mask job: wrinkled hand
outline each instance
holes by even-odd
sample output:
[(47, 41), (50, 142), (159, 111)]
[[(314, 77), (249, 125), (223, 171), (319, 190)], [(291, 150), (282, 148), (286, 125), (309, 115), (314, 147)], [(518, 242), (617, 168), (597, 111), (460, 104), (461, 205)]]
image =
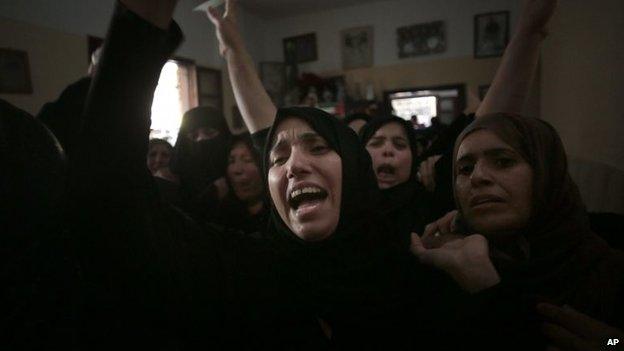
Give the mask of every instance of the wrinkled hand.
[(436, 155), (428, 158), (420, 164), (419, 170), (418, 174), (419, 180), (425, 187), (429, 192), (433, 192), (435, 189), (435, 165), (437, 161), (441, 158), (441, 155)]
[(424, 247), (429, 249), (432, 248), (438, 248), (444, 243), (459, 238), (463, 238), (463, 236), (459, 236), (452, 234), (457, 232), (456, 223), (456, 218), (459, 211), (455, 210), (450, 212), (437, 220), (427, 225), (424, 230), (424, 233), (421, 239)]
[[(618, 338), (620, 343), (624, 343), (624, 332), (575, 310), (569, 306), (559, 307), (551, 304), (543, 303), (537, 305), (537, 311), (547, 319), (542, 328), (543, 333), (549, 340), (553, 346), (551, 349), (566, 351), (568, 350), (581, 351), (603, 350), (608, 349), (607, 343), (609, 339)], [(617, 346), (612, 349), (617, 349)]]
[(547, 24), (552, 17), (557, 6), (558, 0), (525, 0), (525, 3), (521, 13), (518, 26), (518, 30), (522, 32), (547, 34)]
[(420, 238), (416, 233), (412, 233), (412, 240), (410, 249), (419, 259), (422, 263), (434, 266), (445, 271), (465, 290), (471, 293), (477, 292), (495, 285), (500, 282), (500, 278), (489, 257), (489, 249), (487, 239), (479, 233), (464, 237), (452, 235), (452, 238), (448, 240), (442, 238), (438, 247), (428, 248), (424, 246)]
[(243, 41), (238, 28), (236, 12), (236, 0), (226, 0), (224, 13), (221, 15), (217, 9), (209, 7), (207, 11), (207, 15), (211, 22), (215, 25), (217, 37), (219, 44), (219, 49), (221, 56), (225, 57), (229, 53), (237, 50), (243, 47)]

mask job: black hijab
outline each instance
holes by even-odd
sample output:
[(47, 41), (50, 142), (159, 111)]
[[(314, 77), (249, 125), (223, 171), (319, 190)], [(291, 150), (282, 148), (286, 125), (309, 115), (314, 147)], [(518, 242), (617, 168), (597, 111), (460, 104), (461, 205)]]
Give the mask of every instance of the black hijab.
[[(468, 135), (479, 130), (491, 131), (520, 154), (533, 170), (533, 207), (529, 224), (518, 236), (518, 245), (524, 245), (526, 254), (524, 258), (509, 259), (497, 254), (498, 247), (492, 245), (493, 260), (504, 282), (519, 291), (546, 297), (560, 303), (568, 303), (596, 317), (608, 319), (613, 315), (621, 288), (624, 265), (622, 253), (616, 253), (601, 239), (590, 230), (586, 211), (577, 187), (569, 176), (566, 154), (558, 134), (551, 125), (540, 119), (503, 114), (495, 114), (478, 118), (458, 136), (454, 151), (454, 161), (461, 143)], [(456, 202), (458, 206), (461, 227), (464, 233), (475, 233), (464, 221), (455, 190)], [(457, 173), (456, 166), (453, 173), (454, 184)]]
[[(268, 175), (271, 142), (280, 123), (289, 118), (297, 118), (304, 121), (315, 131), (326, 140), (330, 148), (340, 155), (342, 163), (342, 197), (340, 218), (335, 232), (328, 238), (320, 242), (306, 242), (295, 235), (285, 224), (271, 200), (271, 214), (267, 236), (278, 255), (289, 263), (283, 266), (283, 273), (289, 276), (284, 281), (295, 288), (305, 303), (314, 305), (316, 313), (325, 314), (338, 309), (343, 310), (356, 301), (392, 301), (393, 295), (405, 292), (397, 287), (404, 271), (411, 268), (404, 260), (409, 256), (406, 250), (402, 250), (388, 240), (396, 229), (392, 223), (385, 223), (375, 209), (378, 192), (369, 154), (360, 143), (355, 133), (334, 117), (318, 109), (303, 107), (279, 108), (273, 127), (269, 133), (264, 155), (264, 174)], [(377, 303), (366, 305), (371, 308), (379, 307)]]
[(426, 224), (430, 219), (428, 208), (430, 198), (425, 190), (418, 181), (417, 176), (419, 164), (417, 156), (418, 154), (416, 136), (413, 127), (410, 122), (396, 116), (380, 116), (374, 118), (364, 126), (360, 132), (360, 137), (363, 145), (366, 145), (378, 130), (389, 123), (397, 123), (404, 129), (408, 140), (412, 156), (412, 165), (409, 179), (402, 183), (381, 191), (380, 211), (385, 214), (398, 223), (400, 230), (400, 240), (403, 245), (409, 245), (411, 232), (415, 232), (422, 233)]
[[(173, 171), (180, 176), (182, 182), (191, 183), (193, 187), (198, 188), (211, 183), (224, 175), (227, 158), (227, 149), (228, 141), (231, 136), (227, 123), (221, 111), (209, 106), (200, 106), (187, 111), (183, 117), (175, 147), (175, 153), (172, 163)], [(220, 133), (212, 139), (195, 142), (188, 138), (188, 134), (202, 127), (215, 129)]]

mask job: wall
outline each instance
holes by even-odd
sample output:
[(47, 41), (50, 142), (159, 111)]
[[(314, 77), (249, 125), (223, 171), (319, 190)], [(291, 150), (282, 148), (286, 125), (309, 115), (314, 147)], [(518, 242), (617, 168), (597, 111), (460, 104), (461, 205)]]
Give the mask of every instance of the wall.
[[(421, 0), (393, 0), (336, 9), (324, 12), (292, 17), (274, 21), (264, 34), (265, 47), (263, 53), (265, 59), (283, 61), (282, 38), (316, 31), (319, 61), (300, 65), (303, 71), (321, 72), (339, 70), (341, 66), (340, 45), (340, 31), (347, 28), (368, 25), (374, 25), (374, 66), (381, 66), (469, 56), (473, 56), (473, 16), (480, 13), (510, 10), (512, 27), (519, 9), (519, 0), (439, 0), (435, 1)], [(396, 29), (403, 26), (426, 22), (441, 20), (446, 21), (447, 37), (447, 49), (445, 53), (407, 59), (399, 59), (396, 34)]]
[(36, 114), (45, 102), (55, 100), (67, 85), (85, 75), (87, 71), (87, 40), (82, 36), (69, 34), (30, 25), (24, 23), (0, 19), (0, 47), (5, 47), (28, 51), (33, 94), (0, 94), (0, 97), (32, 114)]
[[(86, 70), (86, 35), (104, 37), (114, 6), (115, 0), (70, 0), (58, 1), (38, 0), (0, 1), (0, 13), (4, 18), (0, 23), (20, 23), (19, 27), (2, 27), (0, 34), (0, 47), (27, 48), (35, 57), (31, 58), (31, 66), (38, 75), (34, 94), (30, 96), (8, 96), (7, 100), (29, 111), (37, 111), (42, 103), (56, 98), (63, 88), (82, 75)], [(217, 42), (213, 26), (204, 14), (191, 11), (201, 0), (180, 1), (173, 16), (181, 27), (185, 35), (185, 40), (175, 54), (193, 60), (199, 65), (223, 70), (224, 111), (227, 117), (231, 119), (231, 107), (235, 103), (222, 58), (219, 56)], [(258, 29), (267, 26), (265, 21), (242, 10), (239, 13), (242, 33), (248, 40), (250, 53), (256, 58), (260, 58), (263, 44)], [(69, 72), (64, 68), (58, 72), (59, 62), (79, 62), (79, 65), (72, 65)], [(68, 46), (67, 52), (60, 51), (61, 43)], [(37, 33), (37, 38), (29, 37), (29, 32)], [(16, 36), (14, 31), (25, 32)], [(65, 42), (62, 38), (73, 38)], [(82, 50), (75, 46), (81, 44)], [(47, 54), (48, 48), (53, 54)], [(37, 40), (21, 40), (28, 38)]]
[(575, 157), (601, 162), (624, 171), (624, 68), (624, 42), (622, 38), (624, 27), (624, 2), (620, 0), (603, 0), (592, 2), (581, 0), (567, 0), (561, 2), (552, 24), (552, 33), (547, 39), (543, 49), (542, 93), (543, 118), (552, 123), (560, 133), (569, 154)]

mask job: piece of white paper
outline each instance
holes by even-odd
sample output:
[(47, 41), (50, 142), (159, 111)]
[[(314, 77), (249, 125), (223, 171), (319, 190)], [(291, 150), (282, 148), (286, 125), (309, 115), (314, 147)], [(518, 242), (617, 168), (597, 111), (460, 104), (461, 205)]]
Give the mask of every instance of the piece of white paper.
[(225, 0), (209, 0), (199, 5), (193, 9), (193, 11), (197, 11), (206, 12), (209, 6), (210, 7), (217, 8), (225, 3)]

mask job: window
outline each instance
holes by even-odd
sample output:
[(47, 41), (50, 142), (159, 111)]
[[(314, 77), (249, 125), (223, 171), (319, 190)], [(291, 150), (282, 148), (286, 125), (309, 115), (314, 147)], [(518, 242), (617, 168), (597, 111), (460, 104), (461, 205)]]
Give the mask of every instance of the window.
[(192, 63), (185, 62), (181, 60), (169, 60), (162, 69), (158, 84), (154, 94), (154, 98), (151, 109), (151, 129), (150, 138), (159, 138), (164, 139), (175, 145), (183, 114), (191, 108), (197, 105), (194, 71)]
[(385, 92), (386, 107), (394, 114), (410, 122), (415, 115), (417, 121), (411, 121), (420, 128), (431, 126), (431, 119), (437, 117), (442, 124), (451, 124), (455, 117), (461, 113), (465, 107), (465, 85), (456, 85), (418, 88), (404, 89)]

